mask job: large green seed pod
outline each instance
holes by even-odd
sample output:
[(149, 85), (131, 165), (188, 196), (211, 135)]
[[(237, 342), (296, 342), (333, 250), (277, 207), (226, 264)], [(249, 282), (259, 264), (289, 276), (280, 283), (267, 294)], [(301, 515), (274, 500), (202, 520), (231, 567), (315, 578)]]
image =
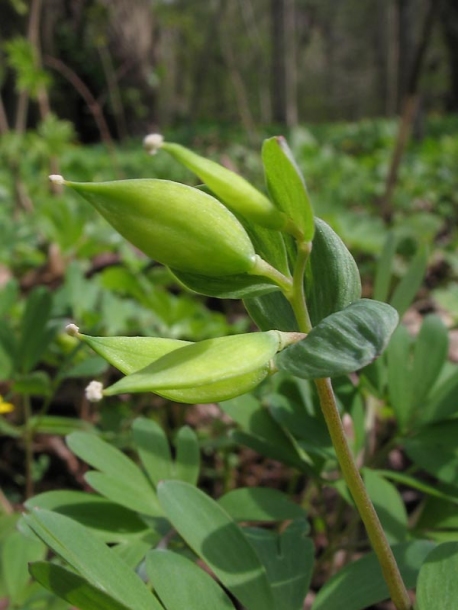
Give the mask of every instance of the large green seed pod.
[(125, 238), (150, 257), (174, 269), (216, 277), (251, 272), (256, 262), (254, 247), (243, 226), (229, 210), (213, 197), (191, 187), (170, 181), (151, 179), (139, 179), (98, 183), (81, 183), (61, 181), (82, 195)]
[(152, 392), (174, 401), (188, 403), (206, 403), (223, 401), (253, 390), (271, 371), (271, 360), (278, 351), (304, 336), (297, 333), (289, 334), (276, 331), (271, 331), (264, 333), (252, 333), (211, 339), (179, 348), (165, 355), (141, 370), (127, 376), (103, 391), (106, 396), (124, 393), (139, 392)]

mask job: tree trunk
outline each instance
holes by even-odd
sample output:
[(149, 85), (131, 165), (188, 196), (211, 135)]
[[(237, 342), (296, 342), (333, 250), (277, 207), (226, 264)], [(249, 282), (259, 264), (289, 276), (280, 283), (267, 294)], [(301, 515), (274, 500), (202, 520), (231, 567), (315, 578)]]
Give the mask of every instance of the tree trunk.
[(441, 15), (442, 21), (443, 32), (449, 58), (450, 82), (450, 86), (446, 102), (447, 108), (451, 112), (458, 112), (458, 4), (456, 0), (443, 0), (443, 6)]
[(441, 0), (430, 0), (423, 24), (421, 35), (414, 55), (409, 75), (406, 81), (403, 108), (397, 139), (393, 153), (389, 170), (385, 186), (385, 192), (381, 200), (380, 205), (382, 215), (386, 222), (390, 222), (393, 216), (392, 197), (397, 181), (399, 169), (404, 151), (409, 138), (412, 126), (418, 106), (418, 88), (421, 72), (423, 66), (427, 48), (430, 41), (435, 18), (438, 14)]
[(271, 0), (271, 29), (272, 51), (272, 89), (271, 93), (272, 101), (272, 113), (274, 122), (284, 124), (290, 127), (296, 125), (298, 120), (297, 99), (297, 61), (296, 52), (295, 9), (294, 0)]

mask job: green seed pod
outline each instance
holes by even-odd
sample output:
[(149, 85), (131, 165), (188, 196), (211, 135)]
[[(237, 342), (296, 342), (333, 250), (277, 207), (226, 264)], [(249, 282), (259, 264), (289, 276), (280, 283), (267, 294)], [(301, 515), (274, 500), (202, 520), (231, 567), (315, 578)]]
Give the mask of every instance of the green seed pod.
[(192, 344), (191, 342), (157, 337), (126, 337), (122, 336), (114, 337), (93, 337), (82, 334), (77, 334), (78, 338), (89, 346), (98, 354), (113, 366), (126, 375), (130, 374), (142, 369), (163, 356), (173, 351)]
[(135, 392), (152, 392), (174, 401), (188, 403), (204, 403), (224, 401), (252, 390), (271, 372), (271, 360), (276, 353), (288, 345), (304, 337), (297, 333), (288, 334), (277, 331), (271, 331), (264, 333), (253, 333), (210, 339), (180, 348), (165, 355), (141, 370), (127, 376), (102, 392), (107, 396)]
[(52, 180), (69, 186), (82, 195), (125, 238), (150, 257), (174, 269), (213, 277), (249, 273), (254, 267), (256, 260), (255, 250), (243, 226), (229, 210), (213, 197), (194, 188), (170, 181), (151, 179), (128, 180), (99, 183), (78, 183), (65, 181), (60, 177), (53, 176)]
[(174, 143), (164, 142), (160, 146), (186, 167), (196, 174), (221, 200), (230, 209), (248, 220), (267, 228), (281, 230), (287, 225), (287, 217), (263, 194), (242, 177), (217, 163), (201, 156), (180, 145)]

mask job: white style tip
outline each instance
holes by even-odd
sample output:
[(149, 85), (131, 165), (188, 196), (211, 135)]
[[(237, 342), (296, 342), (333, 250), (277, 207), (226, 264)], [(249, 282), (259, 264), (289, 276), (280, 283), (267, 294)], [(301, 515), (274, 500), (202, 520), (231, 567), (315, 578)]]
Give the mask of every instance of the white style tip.
[(69, 323), (65, 328), (66, 333), (71, 336), (72, 336), (76, 337), (79, 332), (79, 327), (76, 325), (72, 323)]
[(49, 180), (54, 184), (59, 185), (63, 185), (65, 182), (65, 180), (62, 175), (54, 175), (54, 174), (49, 176)]
[(88, 385), (85, 390), (85, 396), (89, 402), (98, 402), (102, 400), (103, 396), (103, 383), (93, 380)]
[(150, 134), (145, 137), (143, 141), (143, 145), (145, 149), (148, 153), (152, 155), (156, 154), (161, 147), (164, 141), (164, 137), (160, 134), (154, 133), (156, 134)]

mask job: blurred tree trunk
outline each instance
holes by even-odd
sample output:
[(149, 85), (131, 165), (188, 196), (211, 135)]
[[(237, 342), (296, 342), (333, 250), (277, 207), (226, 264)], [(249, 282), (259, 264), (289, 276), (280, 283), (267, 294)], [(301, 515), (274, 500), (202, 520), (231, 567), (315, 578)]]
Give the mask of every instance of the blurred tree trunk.
[(225, 9), (223, 18), (219, 24), (219, 36), (223, 57), (231, 79), (235, 96), (237, 107), (241, 122), (247, 133), (250, 142), (254, 144), (255, 138), (255, 123), (250, 109), (248, 92), (243, 79), (241, 73), (232, 45), (231, 37), (228, 33), (229, 24), (234, 22), (234, 17), (233, 12), (236, 5), (230, 2), (228, 3), (223, 3)]
[(375, 35), (374, 39), (375, 47), (375, 58), (378, 76), (377, 81), (377, 92), (379, 104), (377, 112), (382, 115), (388, 113), (388, 94), (389, 90), (388, 83), (388, 30), (387, 25), (388, 17), (388, 13), (386, 0), (377, 0), (376, 10), (377, 12), (377, 22), (375, 28)]
[(225, 9), (225, 2), (218, 0), (214, 6), (213, 12), (208, 19), (206, 32), (204, 41), (194, 62), (195, 70), (192, 80), (193, 85), (190, 104), (189, 105), (189, 112), (191, 117), (195, 117), (199, 116), (200, 104), (203, 98), (204, 85), (208, 78), (208, 70), (210, 66), (213, 48), (215, 39), (215, 35), (222, 20)]
[(271, 0), (271, 29), (272, 51), (272, 77), (271, 81), (272, 87), (271, 93), (273, 121), (282, 123), (290, 127), (296, 125), (298, 121), (297, 94), (297, 60), (295, 14), (295, 5), (294, 0)]
[(457, 0), (443, 0), (443, 5), (441, 14), (443, 31), (449, 59), (450, 81), (450, 87), (447, 102), (447, 108), (449, 111), (458, 112), (458, 4)]
[(385, 185), (385, 192), (380, 202), (381, 213), (386, 222), (390, 222), (393, 215), (392, 198), (397, 182), (399, 169), (404, 151), (407, 144), (418, 107), (419, 93), (419, 83), (428, 45), (430, 41), (434, 22), (439, 12), (441, 0), (429, 0), (429, 4), (424, 18), (422, 30), (415, 51), (409, 75), (406, 82), (405, 94), (403, 102), (403, 108), (397, 138), (390, 165)]
[(414, 8), (418, 11), (419, 0), (415, 0), (415, 4), (412, 0), (397, 0), (396, 11), (397, 9), (398, 44), (397, 105), (398, 112), (402, 108), (402, 104), (408, 88), (408, 82), (412, 69), (412, 64), (415, 52), (415, 38), (414, 34), (415, 20)]

